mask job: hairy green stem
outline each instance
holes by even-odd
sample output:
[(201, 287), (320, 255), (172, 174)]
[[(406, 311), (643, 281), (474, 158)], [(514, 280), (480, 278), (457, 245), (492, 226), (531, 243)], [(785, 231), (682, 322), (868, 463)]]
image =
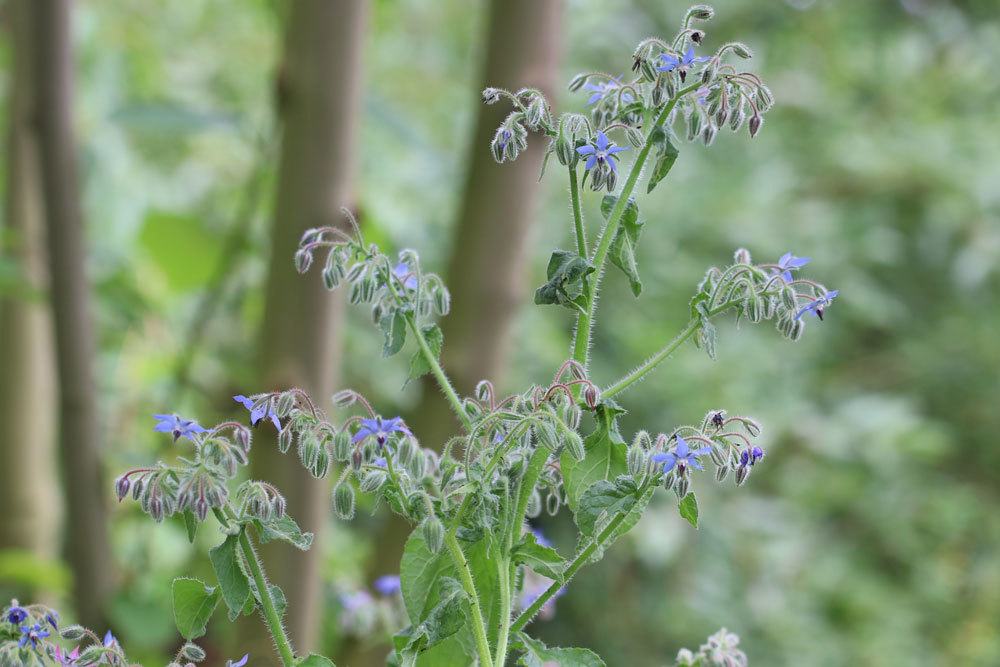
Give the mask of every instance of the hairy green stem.
[[(602, 397), (610, 398), (626, 389), (631, 385), (641, 379), (665, 360), (682, 344), (698, 331), (699, 325), (699, 319), (692, 318), (681, 332), (673, 339), (639, 366), (601, 392)], [(721, 313), (737, 304), (733, 300), (707, 312), (709, 318)]]
[(578, 176), (575, 166), (571, 166), (569, 170), (571, 200), (577, 248), (577, 252), (582, 258), (586, 259), (589, 253), (586, 232), (583, 222), (583, 217), (580, 198)]
[(663, 124), (679, 100), (685, 95), (700, 88), (700, 82), (682, 89), (664, 106), (651, 125), (644, 144), (635, 160), (617, 200), (599, 237), (596, 251), (591, 262), (596, 270), (591, 281), (585, 283), (585, 301), (584, 310), (578, 315), (573, 359), (586, 368), (588, 364), (588, 355), (596, 305), (596, 297), (604, 266), (612, 242), (617, 232), (630, 195), (634, 189), (653, 144), (651, 140), (654, 132)]
[(511, 583), (511, 564), (509, 556), (498, 560), (498, 565), (500, 597), (499, 631), (495, 656), (495, 667), (505, 667), (511, 623), (512, 596)]
[(478, 595), (469, 565), (455, 535), (452, 531), (447, 531), (445, 537), (445, 543), (458, 571), (464, 589), (468, 597), (472, 614), (472, 629), (476, 644), (480, 665), (487, 666), (494, 665), (485, 630), (485, 623)]
[(471, 419), (462, 406), (462, 402), (443, 369), (416, 323), (413, 317), (408, 315), (405, 319), (416, 340), (421, 353), (428, 365), (439, 386), (450, 404), (453, 411), (466, 429), (471, 431), (472, 425)]
[(295, 660), (294, 654), (289, 638), (285, 632), (279, 616), (259, 558), (248, 537), (245, 530), (241, 530), (239, 536), (239, 542), (245, 559), (260, 596), (263, 615), (271, 633), (284, 667), (293, 667)]

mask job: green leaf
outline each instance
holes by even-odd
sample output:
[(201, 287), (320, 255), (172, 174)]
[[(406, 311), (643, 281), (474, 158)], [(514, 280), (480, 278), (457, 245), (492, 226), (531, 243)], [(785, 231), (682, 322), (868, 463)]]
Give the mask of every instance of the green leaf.
[(577, 461), (568, 452), (564, 452), (559, 459), (569, 506), (575, 513), (579, 505), (579, 499), (588, 488), (597, 481), (613, 479), (627, 471), (626, 455), (628, 447), (618, 432), (614, 418), (623, 411), (611, 402), (597, 406), (597, 428), (584, 440), (585, 456), (581, 461)]
[[(435, 358), (439, 359), (443, 343), (443, 334), (440, 328), (436, 325), (422, 327), (422, 332)], [(424, 357), (421, 351), (417, 350), (411, 359), (408, 380), (414, 380), (431, 371), (430, 366)]]
[(621, 490), (612, 482), (605, 480), (599, 480), (586, 489), (580, 498), (578, 507), (574, 516), (575, 521), (583, 536), (592, 538), (598, 530), (598, 524), (603, 524), (620, 512), (627, 511), (634, 500), (634, 496)]
[[(629, 280), (631, 289), (634, 296), (638, 297), (642, 289), (642, 284), (638, 272), (635, 256), (635, 252), (640, 234), (645, 223), (639, 220), (637, 202), (630, 196), (623, 212), (620, 225), (609, 249), (609, 256), (613, 264), (623, 271)], [(602, 201), (601, 208), (603, 215), (607, 219), (618, 200), (617, 195), (605, 195)]]
[(239, 535), (229, 535), (223, 543), (210, 550), (209, 554), (222, 594), (223, 599), (232, 614), (238, 614), (243, 610), (251, 594), (249, 581), (241, 566), (237, 550)]
[(519, 664), (523, 667), (605, 667), (604, 661), (597, 655), (591, 651), (583, 648), (550, 648), (540, 641), (520, 632), (518, 638), (519, 646), (525, 652), (519, 659)]
[(405, 316), (402, 311), (396, 310), (391, 317), (385, 317), (381, 319), (380, 326), (384, 335), (383, 357), (389, 357), (399, 352), (402, 348), (405, 342), (406, 336), (406, 321)]
[(698, 525), (698, 507), (695, 494), (689, 491), (679, 503), (679, 512), (681, 516), (688, 521), (691, 525), (697, 529)]
[(420, 529), (412, 532), (406, 543), (400, 565), (401, 592), (406, 610), (411, 623), (416, 627), (426, 616), (434, 605), (428, 603), (435, 586), (442, 575), (451, 571), (451, 563), (444, 551), (434, 554), (427, 546)]
[(193, 640), (205, 634), (207, 623), (219, 602), (221, 595), (217, 587), (209, 587), (199, 580), (192, 578), (175, 578), (172, 585), (172, 594), (175, 623), (181, 635), (189, 641)]
[(678, 150), (667, 135), (665, 131), (660, 126), (650, 139), (656, 142), (659, 149), (655, 164), (649, 178), (647, 189), (647, 193), (650, 193), (661, 180), (668, 174), (675, 162), (679, 154)]
[(296, 663), (297, 667), (336, 667), (336, 665), (328, 658), (314, 654), (311, 654)]
[(294, 520), (286, 514), (281, 517), (264, 522), (259, 520), (255, 522), (259, 530), (261, 544), (277, 540), (288, 542), (300, 550), (306, 551), (311, 547), (314, 535), (310, 532), (303, 532)]
[(562, 305), (571, 309), (582, 311), (584, 307), (583, 293), (586, 277), (596, 270), (589, 262), (575, 253), (556, 249), (551, 255), (547, 269), (547, 282), (536, 290), (534, 298), (535, 304), (542, 305), (554, 304)]
[(425, 620), (413, 629), (405, 651), (420, 652), (430, 648), (457, 633), (465, 624), (465, 617), (462, 607), (462, 603), (466, 598), (461, 586), (458, 581), (450, 577), (443, 577), (441, 583), (440, 596), (437, 603), (430, 611)]
[(512, 558), (515, 564), (524, 564), (537, 573), (554, 580), (562, 582), (566, 561), (554, 548), (538, 544), (535, 534), (531, 532), (527, 532), (520, 543), (515, 547), (512, 553)]
[(186, 509), (183, 513), (183, 518), (189, 543), (194, 543), (198, 526), (199, 525), (192, 511)]

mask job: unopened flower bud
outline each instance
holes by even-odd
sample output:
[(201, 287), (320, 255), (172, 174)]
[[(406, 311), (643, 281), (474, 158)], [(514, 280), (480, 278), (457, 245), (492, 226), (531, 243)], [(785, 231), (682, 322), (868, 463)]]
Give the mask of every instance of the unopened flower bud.
[(708, 5), (695, 5), (688, 10), (687, 17), (691, 19), (704, 20), (710, 20), (714, 15), (714, 9)]
[(63, 628), (60, 632), (60, 636), (64, 639), (70, 641), (77, 641), (83, 638), (86, 634), (86, 629), (80, 625), (71, 625)]
[(750, 467), (748, 466), (741, 465), (736, 468), (735, 473), (735, 479), (737, 485), (743, 485), (748, 477), (750, 473)]
[(744, 306), (745, 313), (749, 321), (755, 323), (760, 322), (763, 316), (764, 305), (760, 295), (756, 293), (752, 293), (747, 299)]
[(552, 490), (546, 496), (545, 504), (547, 513), (551, 516), (555, 516), (558, 512), (561, 505), (561, 501), (559, 495), (556, 491)]
[(723, 482), (726, 478), (728, 474), (729, 470), (729, 466), (725, 465), (717, 467), (716, 472), (716, 480), (719, 482)]
[(589, 75), (584, 73), (580, 73), (573, 77), (569, 83), (568, 88), (571, 92), (575, 92), (579, 90), (588, 81)]
[(689, 488), (689, 478), (685, 475), (678, 475), (678, 476), (674, 485), (674, 491), (678, 498), (683, 498), (687, 495)]
[(783, 307), (793, 312), (797, 308), (796, 295), (794, 289), (790, 286), (785, 286), (781, 291), (781, 296)]
[(338, 517), (345, 520), (349, 520), (353, 518), (355, 510), (355, 495), (354, 490), (350, 483), (345, 480), (338, 484), (334, 489), (333, 496), (334, 511)]
[(288, 424), (279, 432), (278, 443), (279, 451), (284, 454), (288, 452), (293, 440), (293, 432), (292, 425)]
[(647, 459), (645, 451), (641, 447), (633, 446), (627, 450), (627, 466), (629, 474), (635, 479), (638, 480), (646, 473)]
[(717, 133), (717, 129), (711, 124), (707, 124), (702, 131), (702, 140), (705, 146), (711, 146), (715, 138)]
[(294, 254), (295, 266), (299, 273), (303, 273), (307, 272), (311, 265), (313, 260), (313, 256), (310, 250), (300, 249)]
[(205, 651), (200, 647), (194, 643), (188, 642), (182, 648), (180, 652), (186, 659), (196, 662), (200, 662), (205, 659), (206, 655)]
[(385, 484), (388, 479), (386, 473), (380, 470), (370, 470), (361, 477), (360, 486), (361, 491), (365, 493), (373, 493), (379, 490)]
[(121, 502), (128, 493), (131, 485), (131, 483), (128, 477), (123, 475), (117, 479), (115, 484), (116, 492), (119, 502)]
[(483, 99), (486, 104), (491, 105), (499, 101), (501, 97), (501, 93), (499, 89), (492, 87), (486, 87), (482, 93)]
[(433, 515), (426, 518), (421, 525), (422, 534), (429, 550), (433, 553), (438, 553), (443, 545), (444, 539), (444, 527), (442, 523), (436, 516)]
[(583, 441), (580, 435), (574, 431), (566, 431), (565, 436), (566, 451), (577, 461), (582, 461), (585, 456), (585, 449)]
[(527, 518), (535, 518), (541, 513), (542, 507), (542, 500), (537, 488), (532, 490), (532, 492), (529, 496), (527, 504), (526, 512)]
[(363, 453), (361, 449), (355, 449), (351, 456), (351, 463), (352, 469), (356, 472), (360, 471), (363, 463), (364, 459)]
[(635, 148), (641, 148), (645, 142), (645, 137), (641, 131), (634, 127), (628, 127), (624, 130), (627, 141)]
[(760, 115), (755, 113), (750, 119), (749, 124), (749, 132), (751, 137), (755, 137), (758, 133), (761, 127), (763, 121)]
[(740, 264), (749, 265), (751, 262), (751, 257), (750, 253), (747, 249), (743, 248), (739, 248), (734, 255), (734, 259), (735, 263)]
[(443, 285), (438, 284), (432, 291), (434, 312), (440, 316), (444, 316), (448, 314), (450, 310), (450, 294), (447, 288)]

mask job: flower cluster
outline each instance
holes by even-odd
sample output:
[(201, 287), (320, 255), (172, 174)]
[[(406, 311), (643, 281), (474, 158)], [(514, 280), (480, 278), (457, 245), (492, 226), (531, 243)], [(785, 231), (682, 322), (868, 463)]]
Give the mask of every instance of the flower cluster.
[[(614, 191), (617, 181), (616, 153), (627, 149), (623, 146), (615, 146), (606, 133), (618, 131), (634, 146), (641, 149), (649, 140), (671, 162), (676, 155), (674, 126), (683, 120), (688, 141), (699, 139), (711, 146), (720, 128), (729, 126), (735, 133), (746, 123), (751, 136), (756, 136), (763, 123), (764, 115), (773, 105), (773, 94), (756, 74), (740, 70), (726, 60), (731, 54), (743, 59), (751, 58), (751, 49), (739, 42), (725, 43), (711, 55), (696, 55), (696, 49), (704, 43), (706, 32), (695, 24), (713, 18), (711, 8), (701, 5), (690, 8), (673, 40), (666, 41), (656, 37), (642, 40), (632, 54), (632, 70), (635, 75), (630, 81), (600, 72), (581, 73), (572, 79), (568, 89), (588, 92), (589, 118), (571, 112), (555, 118), (550, 115), (548, 105), (536, 90), (526, 89), (514, 94), (492, 87), (482, 93), (488, 105), (508, 98), (515, 109), (498, 128), (490, 147), (498, 163), (514, 159), (526, 146), (529, 129), (550, 136), (549, 153), (555, 153), (560, 163), (575, 170), (578, 160), (585, 159), (585, 176), (594, 190)], [(648, 139), (643, 137), (642, 128), (652, 125)], [(653, 174), (650, 188), (660, 179)]]
[(748, 659), (744, 652), (737, 648), (740, 642), (739, 636), (722, 628), (716, 633), (707, 638), (706, 643), (701, 646), (696, 653), (688, 649), (681, 649), (678, 653), (675, 664), (678, 667), (747, 667)]
[[(108, 630), (102, 638), (90, 630), (79, 625), (59, 626), (59, 614), (47, 606), (36, 604), (23, 606), (15, 599), (0, 614), (0, 665), (21, 666), (25, 667), (50, 664), (84, 667), (107, 665), (123, 667), (129, 664), (127, 657), (113, 634)], [(71, 649), (63, 645), (63, 641), (75, 643)]]

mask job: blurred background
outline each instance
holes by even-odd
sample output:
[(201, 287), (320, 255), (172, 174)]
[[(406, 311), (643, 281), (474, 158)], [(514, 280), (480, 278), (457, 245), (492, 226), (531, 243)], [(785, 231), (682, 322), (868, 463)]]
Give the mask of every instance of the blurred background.
[[(482, 376), (511, 391), (546, 380), (569, 352), (570, 311), (530, 305), (552, 247), (571, 245), (565, 173), (554, 160), (539, 185), (543, 139), (512, 165), (494, 166), (486, 145), (504, 110), (479, 104), (483, 85), (538, 86), (551, 93), (556, 111), (583, 109), (586, 95), (566, 93), (565, 84), (578, 70), (628, 74), (633, 45), (646, 35), (672, 35), (688, 4), (647, 0), (184, 0), (6, 0), (1, 3), (0, 112), (5, 131), (0, 269), (0, 599), (47, 600), (69, 617), (114, 630), (135, 660), (162, 665), (178, 646), (169, 605), (169, 580), (182, 573), (212, 577), (204, 552), (218, 537), (206, 529), (192, 548), (178, 519), (157, 527), (131, 503), (115, 504), (111, 481), (124, 468), (175, 454), (169, 440), (153, 433), (150, 413), (177, 412), (207, 424), (240, 414), (230, 396), (299, 384), (325, 403), (333, 389), (349, 386), (369, 394), (382, 414), (404, 414), (426, 446), (439, 444), (453, 427), (432, 387), (406, 381), (406, 355), (385, 361), (366, 314), (321, 291), (319, 276), (296, 277), (291, 252), (304, 228), (339, 221), (341, 205), (356, 211), (368, 237), (394, 249), (412, 247), (453, 289), (453, 312), (445, 322), (445, 364), (465, 392)], [(575, 580), (552, 617), (532, 629), (549, 644), (590, 646), (614, 666), (668, 665), (682, 646), (695, 647), (721, 625), (738, 633), (754, 665), (1000, 665), (1000, 447), (1000, 272), (1000, 12), (994, 0), (717, 0), (706, 47), (741, 39), (756, 51), (750, 66), (770, 84), (778, 101), (757, 139), (723, 133), (712, 148), (686, 144), (668, 181), (639, 203), (647, 226), (638, 258), (646, 289), (637, 301), (616, 271), (605, 282), (594, 352), (594, 380), (607, 384), (685, 325), (688, 300), (707, 266), (727, 263), (738, 245), (769, 262), (788, 250), (814, 258), (808, 274), (842, 292), (825, 321), (811, 320), (803, 341), (789, 344), (771, 327), (721, 325), (718, 361), (689, 346), (625, 398), (624, 431), (669, 429), (719, 407), (762, 420), (768, 456), (744, 488), (700, 482), (701, 530), (691, 530), (664, 493), (622, 544)], [(386, 648), (346, 633), (344, 596), (395, 570), (404, 533), (380, 508), (347, 525), (330, 517), (329, 484), (304, 480), (295, 457), (280, 457), (263, 429), (255, 441), (254, 471), (288, 489), (292, 513), (320, 538), (313, 553), (267, 552), (271, 571), (290, 599), (289, 626), (299, 645), (331, 651), (341, 665), (378, 665)], [(250, 649), (257, 665), (271, 664), (257, 620), (209, 630), (210, 665)], [(571, 516), (542, 519), (541, 527), (565, 554), (574, 549)], [(600, 195), (587, 191), (583, 209), (595, 229)]]

